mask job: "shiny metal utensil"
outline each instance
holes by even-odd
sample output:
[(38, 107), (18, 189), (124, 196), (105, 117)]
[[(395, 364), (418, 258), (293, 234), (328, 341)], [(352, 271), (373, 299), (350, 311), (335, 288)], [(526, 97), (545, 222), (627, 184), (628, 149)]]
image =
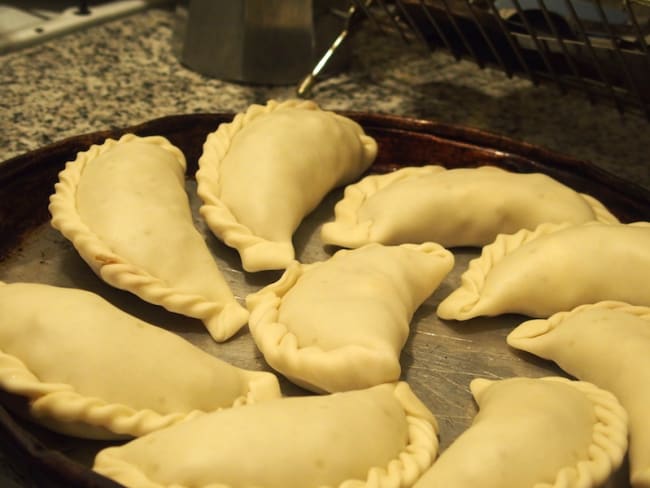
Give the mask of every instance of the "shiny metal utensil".
[(311, 70), (323, 51), (339, 33), (344, 22), (336, 13), (342, 5), (347, 6), (349, 2), (345, 0), (191, 0), (188, 5), (180, 53), (181, 62), (191, 69), (211, 77), (232, 81), (261, 84), (290, 84), (298, 82)]

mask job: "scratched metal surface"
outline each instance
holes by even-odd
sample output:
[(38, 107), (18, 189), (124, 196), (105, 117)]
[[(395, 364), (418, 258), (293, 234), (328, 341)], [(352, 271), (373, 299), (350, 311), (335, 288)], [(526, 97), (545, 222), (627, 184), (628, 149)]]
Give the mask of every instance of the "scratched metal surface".
[[(470, 380), (477, 377), (497, 379), (518, 376), (538, 377), (564, 374), (550, 363), (510, 349), (505, 342), (506, 334), (526, 317), (518, 316), (476, 319), (460, 323), (437, 320), (435, 309), (440, 300), (459, 284), (459, 279), (470, 259), (479, 255), (477, 250), (466, 249), (455, 252), (456, 263), (454, 268), (434, 294), (419, 308), (413, 317), (410, 336), (402, 353), (403, 379), (409, 382), (415, 392), (437, 417), (440, 429), (439, 433), (441, 450), (445, 449), (470, 423), (477, 410), (468, 388)], [(22, 244), (7, 260), (0, 262), (0, 280), (9, 282), (32, 281), (82, 288), (96, 292), (126, 311), (153, 323), (175, 331), (206, 351), (243, 368), (269, 370), (246, 328), (231, 340), (221, 345), (212, 341), (199, 321), (172, 314), (160, 308), (143, 302), (135, 296), (112, 288), (100, 281), (79, 257), (67, 240), (47, 224), (43, 224), (27, 235)], [(237, 297), (241, 300), (248, 294), (279, 278), (280, 272), (245, 273), (241, 271), (238, 255), (211, 235), (198, 215), (198, 200), (195, 196), (195, 182), (190, 180), (187, 187), (198, 228), (203, 232), (214, 255)], [(325, 248), (318, 238), (320, 226), (333, 216), (333, 205), (343, 194), (336, 190), (302, 223), (295, 236), (297, 255), (302, 262), (312, 262), (328, 258), (335, 249)], [(78, 440), (52, 435), (26, 423), (24, 427), (39, 437), (46, 445), (60, 450), (73, 459), (90, 466), (95, 453), (106, 444)], [(629, 488), (625, 465), (614, 476), (606, 486), (610, 488)], [(283, 392), (288, 395), (309, 393), (281, 379)]]

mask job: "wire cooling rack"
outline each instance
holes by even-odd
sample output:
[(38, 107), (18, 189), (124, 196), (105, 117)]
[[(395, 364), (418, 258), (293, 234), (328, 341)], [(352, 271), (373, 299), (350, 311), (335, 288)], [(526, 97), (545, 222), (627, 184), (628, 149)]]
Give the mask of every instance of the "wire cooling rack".
[(527, 76), (534, 84), (554, 83), (562, 93), (582, 93), (594, 103), (613, 103), (620, 112), (631, 111), (638, 112), (650, 119), (650, 0), (350, 0), (346, 27), (307, 80), (308, 85), (334, 50), (346, 37), (350, 28), (364, 22), (383, 34), (399, 35), (408, 43), (423, 43), (430, 50), (445, 48), (457, 59), (470, 59), (481, 67), (489, 66), (499, 68), (509, 76)]

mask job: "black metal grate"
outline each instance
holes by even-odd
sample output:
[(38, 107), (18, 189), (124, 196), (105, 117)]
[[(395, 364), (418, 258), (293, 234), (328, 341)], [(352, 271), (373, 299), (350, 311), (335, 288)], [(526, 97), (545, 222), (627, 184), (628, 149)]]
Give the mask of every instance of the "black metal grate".
[(509, 76), (524, 75), (535, 84), (550, 82), (556, 84), (561, 92), (578, 91), (583, 93), (594, 103), (601, 101), (613, 103), (620, 112), (629, 111), (639, 112), (650, 119), (650, 0), (371, 0), (352, 0), (355, 9), (364, 15), (372, 25), (383, 33), (398, 34), (408, 41), (419, 40), (430, 49), (444, 47), (458, 59), (471, 59), (482, 68), (488, 65), (499, 68)]

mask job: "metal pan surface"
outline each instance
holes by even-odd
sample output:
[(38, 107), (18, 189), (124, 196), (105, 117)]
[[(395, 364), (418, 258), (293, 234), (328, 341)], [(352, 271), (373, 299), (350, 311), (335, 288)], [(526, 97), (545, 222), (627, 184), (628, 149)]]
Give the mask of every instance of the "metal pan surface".
[[(269, 370), (246, 328), (225, 344), (213, 342), (198, 321), (172, 314), (101, 282), (79, 257), (68, 241), (49, 225), (48, 201), (58, 174), (65, 164), (90, 146), (129, 132), (141, 135), (163, 135), (182, 150), (188, 161), (187, 188), (198, 228), (205, 234), (208, 244), (237, 297), (242, 301), (247, 294), (279, 278), (280, 272), (245, 273), (241, 269), (237, 253), (213, 237), (198, 215), (199, 202), (193, 177), (205, 137), (221, 123), (231, 121), (233, 113), (173, 115), (135, 126), (86, 134), (70, 138), (4, 162), (0, 166), (0, 281), (29, 281), (87, 289), (98, 293), (129, 313), (178, 333), (203, 349), (240, 367)], [(410, 336), (402, 354), (403, 377), (437, 417), (440, 425), (441, 450), (445, 448), (469, 425), (477, 410), (469, 391), (469, 382), (476, 377), (497, 379), (518, 376), (565, 375), (551, 363), (511, 350), (504, 341), (508, 331), (527, 318), (513, 315), (473, 319), (460, 325), (438, 319), (435, 314), (436, 305), (459, 284), (459, 278), (470, 260), (480, 254), (478, 249), (455, 249), (456, 266), (439, 288), (418, 310), (413, 318)], [(650, 220), (650, 192), (587, 163), (533, 146), (480, 131), (428, 121), (365, 113), (341, 112), (358, 121), (379, 143), (379, 155), (370, 172), (385, 172), (406, 165), (440, 164), (449, 168), (493, 165), (515, 171), (545, 173), (581, 192), (588, 193), (600, 200), (623, 221)], [(110, 443), (85, 441), (57, 435), (12, 415), (10, 405), (18, 399), (2, 395), (0, 399), (0, 446), (6, 460), (26, 472), (39, 486), (94, 487), (117, 487), (115, 483), (94, 473), (90, 468), (95, 454)], [(319, 239), (319, 227), (333, 217), (333, 206), (342, 196), (342, 188), (332, 192), (298, 229), (294, 241), (298, 258), (305, 263), (328, 258), (336, 250), (323, 246)], [(627, 467), (623, 466), (606, 485), (611, 488), (628, 488)], [(308, 394), (286, 381), (280, 380), (285, 395)]]

